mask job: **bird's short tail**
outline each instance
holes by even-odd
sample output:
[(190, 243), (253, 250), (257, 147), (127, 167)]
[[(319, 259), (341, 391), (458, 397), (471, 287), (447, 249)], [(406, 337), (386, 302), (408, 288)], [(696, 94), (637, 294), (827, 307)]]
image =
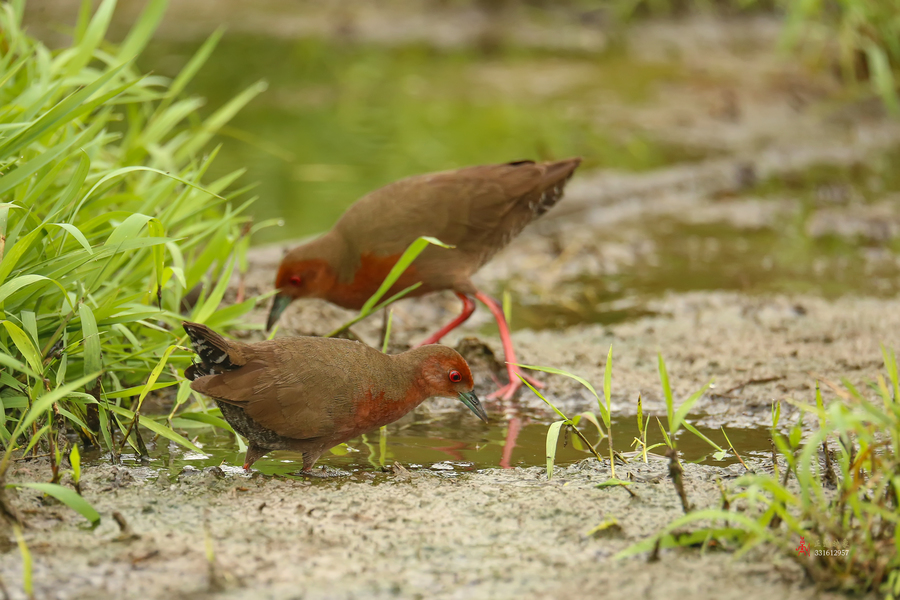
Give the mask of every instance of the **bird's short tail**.
[(536, 217), (544, 214), (562, 198), (565, 185), (580, 164), (581, 158), (577, 157), (543, 164), (545, 171), (541, 181), (542, 193), (536, 203), (531, 205)]
[(235, 354), (234, 344), (204, 325), (190, 322), (183, 322), (183, 327), (190, 338), (193, 346), (201, 361), (187, 368), (184, 373), (187, 379), (193, 380), (203, 376), (217, 374), (237, 369), (242, 363)]

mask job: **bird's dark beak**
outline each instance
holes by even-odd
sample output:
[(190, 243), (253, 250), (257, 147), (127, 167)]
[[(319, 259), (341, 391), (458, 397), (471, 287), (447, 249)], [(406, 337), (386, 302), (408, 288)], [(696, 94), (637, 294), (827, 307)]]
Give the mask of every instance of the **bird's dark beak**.
[(290, 303), (294, 299), (290, 296), (278, 293), (280, 294), (274, 295), (272, 306), (268, 317), (266, 329), (267, 331), (271, 331), (271, 330), (277, 322), (280, 316)]
[(488, 415), (477, 397), (473, 392), (461, 392), (459, 395), (461, 401), (480, 419), (486, 423), (488, 422)]

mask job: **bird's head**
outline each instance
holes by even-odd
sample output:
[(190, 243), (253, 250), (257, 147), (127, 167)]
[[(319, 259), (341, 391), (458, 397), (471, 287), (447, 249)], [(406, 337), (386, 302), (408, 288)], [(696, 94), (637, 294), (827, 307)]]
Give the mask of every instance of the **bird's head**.
[(484, 422), (488, 421), (487, 414), (476, 395), (472, 391), (474, 387), (474, 380), (467, 362), (459, 353), (449, 347), (435, 344), (421, 347), (408, 352), (420, 366), (420, 380), (428, 397), (434, 396), (451, 397), (457, 396), (474, 414)]
[(267, 323), (267, 330), (271, 330), (283, 312), (292, 301), (298, 298), (323, 298), (335, 283), (334, 271), (329, 263), (325, 259), (299, 256), (295, 253), (301, 247), (290, 253), (282, 260), (276, 277), (275, 286), (279, 291), (274, 297)]

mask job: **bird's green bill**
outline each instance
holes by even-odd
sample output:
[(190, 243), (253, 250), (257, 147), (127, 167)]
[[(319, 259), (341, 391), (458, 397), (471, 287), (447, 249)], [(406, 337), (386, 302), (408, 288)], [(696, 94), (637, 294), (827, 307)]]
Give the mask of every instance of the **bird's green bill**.
[(461, 401), (479, 418), (486, 423), (488, 422), (488, 415), (475, 394), (471, 392), (461, 392), (459, 395)]
[(278, 294), (274, 297), (271, 309), (268, 317), (266, 330), (270, 331), (277, 322), (280, 316), (287, 307), (293, 300), (289, 295)]

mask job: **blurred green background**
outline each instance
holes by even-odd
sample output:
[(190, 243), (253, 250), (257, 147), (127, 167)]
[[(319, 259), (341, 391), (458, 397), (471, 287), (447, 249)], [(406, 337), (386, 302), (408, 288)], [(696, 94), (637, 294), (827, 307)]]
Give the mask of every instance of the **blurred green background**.
[[(248, 35), (227, 35), (190, 88), (210, 101), (205, 110), (211, 111), (261, 77), (269, 83), (269, 90), (244, 109), (223, 132), (225, 145), (214, 166), (215, 174), (246, 166), (261, 198), (254, 205), (255, 219), (284, 218), (285, 227), (264, 229), (255, 242), (302, 236), (328, 229), (352, 201), (380, 186), (409, 175), (470, 165), (524, 159), (550, 159), (577, 155), (585, 157), (584, 169), (607, 167), (642, 170), (702, 156), (699, 151), (659, 141), (640, 131), (611, 130), (595, 118), (596, 100), (605, 93), (629, 102), (644, 100), (659, 81), (679, 77), (676, 64), (645, 65), (629, 61), (623, 50), (613, 50), (598, 56), (592, 53), (532, 51), (508, 46), (488, 54), (476, 49), (440, 49), (417, 43), (389, 46), (316, 39), (287, 40)], [(140, 61), (143, 68), (171, 77), (181, 69), (202, 40), (190, 42), (152, 44)]]

